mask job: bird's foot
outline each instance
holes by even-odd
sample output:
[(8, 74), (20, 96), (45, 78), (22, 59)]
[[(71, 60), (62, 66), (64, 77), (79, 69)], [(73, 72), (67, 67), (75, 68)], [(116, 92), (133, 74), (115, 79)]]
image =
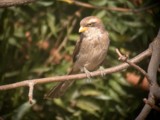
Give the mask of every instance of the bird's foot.
[(104, 67), (100, 66), (99, 70), (100, 70), (102, 78), (103, 77), (106, 75), (102, 70), (104, 70)]
[(89, 71), (84, 67), (83, 69), (87, 77), (87, 82), (91, 82), (91, 75), (90, 71)]

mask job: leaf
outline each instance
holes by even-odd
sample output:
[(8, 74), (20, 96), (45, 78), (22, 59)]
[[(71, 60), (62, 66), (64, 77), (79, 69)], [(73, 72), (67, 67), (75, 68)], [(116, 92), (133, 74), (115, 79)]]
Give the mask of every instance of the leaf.
[(98, 96), (102, 94), (101, 92), (94, 90), (88, 89), (87, 91), (86, 89), (80, 92), (83, 96)]
[(102, 10), (96, 14), (97, 17), (102, 18), (106, 16), (106, 10)]
[(91, 101), (83, 100), (78, 100), (76, 106), (81, 109), (86, 111), (91, 114), (95, 116), (99, 116), (97, 113), (97, 111), (100, 111), (100, 107), (96, 104)]
[(90, 2), (90, 3), (96, 6), (103, 6), (109, 1), (105, 0), (92, 0), (88, 2)]
[(126, 95), (126, 93), (124, 89), (123, 90), (121, 86), (117, 81), (113, 80), (112, 79), (112, 83), (111, 81), (110, 84), (112, 87), (112, 89), (114, 89), (118, 95), (122, 95), (120, 96)]
[(104, 100), (105, 101), (113, 99), (108, 95), (101, 95), (96, 97), (96, 98), (100, 100)]
[(12, 115), (12, 120), (22, 120), (23, 116), (27, 113), (26, 112), (30, 111), (28, 110), (31, 109), (31, 108), (36, 102), (34, 99), (32, 104), (31, 104), (28, 102), (23, 103), (19, 108), (14, 111), (15, 112), (13, 116)]
[(39, 73), (43, 73), (51, 70), (51, 68), (50, 67), (40, 66), (41, 67), (33, 68), (31, 71), (31, 72), (41, 74)]
[(14, 72), (9, 72), (5, 73), (3, 77), (7, 78), (19, 75), (20, 71), (12, 71)]
[(54, 1), (48, 2), (50, 1), (37, 1), (36, 3), (43, 6), (48, 7), (54, 4)]
[(108, 91), (109, 95), (112, 99), (113, 100), (118, 101), (116, 102), (121, 102), (121, 100), (119, 96), (113, 89), (109, 89)]
[(55, 23), (55, 16), (51, 15), (53, 14), (48, 13), (47, 16), (47, 23), (51, 31), (54, 36), (57, 36), (57, 31)]
[(15, 46), (19, 48), (21, 48), (21, 45), (17, 42), (15, 38), (11, 37), (10, 39), (9, 37), (8, 43), (11, 45)]
[(69, 40), (73, 41), (77, 41), (79, 39), (79, 35), (77, 34), (70, 34), (69, 36)]
[(57, 98), (53, 99), (53, 100), (56, 105), (65, 109), (65, 106), (63, 101), (59, 98)]

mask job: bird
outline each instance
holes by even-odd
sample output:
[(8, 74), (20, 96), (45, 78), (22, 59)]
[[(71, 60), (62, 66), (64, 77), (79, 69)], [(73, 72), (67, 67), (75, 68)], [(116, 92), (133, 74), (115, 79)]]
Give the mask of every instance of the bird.
[[(95, 16), (90, 16), (83, 18), (80, 22), (80, 26), (79, 30), (80, 36), (79, 40), (77, 41), (73, 52), (73, 65), (71, 70), (69, 73), (69, 75), (74, 74), (85, 72), (88, 77), (90, 77), (90, 72), (96, 70), (100, 67), (104, 60), (107, 54), (108, 48), (110, 43), (109, 36), (108, 32), (105, 29), (105, 27), (101, 19)], [(45, 94), (44, 98), (48, 99), (52, 99), (61, 97), (66, 91), (74, 82), (74, 80), (69, 80), (71, 81), (66, 80), (68, 81), (63, 81), (59, 83), (54, 87), (46, 94)]]

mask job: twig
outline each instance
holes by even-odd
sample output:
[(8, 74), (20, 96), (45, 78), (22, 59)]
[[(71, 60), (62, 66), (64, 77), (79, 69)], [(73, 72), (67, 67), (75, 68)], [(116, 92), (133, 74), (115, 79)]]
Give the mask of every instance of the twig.
[[(36, 79), (28, 80), (24, 80), (24, 81), (11, 84), (6, 85), (2, 85), (0, 86), (0, 90), (5, 90), (12, 89), (20, 87), (28, 86), (28, 82), (33, 82), (35, 84), (42, 84), (52, 82), (57, 82), (71, 80), (75, 79), (73, 80), (79, 79), (86, 78), (86, 74), (84, 73), (82, 74), (70, 75), (60, 76), (52, 77), (44, 78)], [(109, 74), (117, 72), (129, 67), (130, 66), (126, 63), (125, 63), (118, 65), (114, 67), (108, 68), (103, 70), (91, 72), (91, 76), (97, 76), (102, 74), (102, 72), (105, 74)], [(139, 62), (145, 58), (151, 55), (151, 51), (152, 50), (148, 49), (146, 50), (130, 60), (131, 62), (135, 63)]]
[(5, 7), (15, 6), (18, 5), (22, 5), (34, 2), (37, 0), (0, 0), (0, 8)]
[(143, 100), (145, 103), (146, 104), (150, 105), (150, 107), (158, 111), (159, 112), (160, 112), (160, 108), (159, 107), (155, 105), (151, 102), (145, 98)]
[(90, 4), (82, 2), (75, 0), (58, 0), (61, 1), (66, 2), (70, 4), (73, 4), (79, 6), (88, 8), (93, 9), (98, 9), (109, 10), (113, 11), (128, 12), (138, 12), (145, 11), (145, 10), (153, 8), (159, 5), (159, 3), (154, 4), (143, 8), (135, 9), (124, 8), (118, 7), (106, 7), (94, 6)]
[(34, 103), (33, 102), (33, 96), (34, 84), (33, 82), (30, 82), (28, 83), (29, 87), (29, 91), (28, 96), (30, 104)]
[(116, 51), (119, 57), (118, 59), (129, 64), (131, 66), (138, 70), (145, 76), (146, 76), (147, 79), (150, 84), (151, 84), (151, 82), (148, 75), (147, 74), (143, 69), (134, 63), (133, 63), (130, 61), (129, 61), (127, 56), (121, 54), (121, 53), (117, 48)]

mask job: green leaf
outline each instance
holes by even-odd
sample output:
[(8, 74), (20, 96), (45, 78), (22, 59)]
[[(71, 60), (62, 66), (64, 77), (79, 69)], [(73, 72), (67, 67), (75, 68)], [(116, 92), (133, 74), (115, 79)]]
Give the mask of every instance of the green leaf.
[(30, 111), (28, 110), (31, 109), (31, 108), (36, 102), (34, 99), (32, 104), (31, 104), (28, 102), (23, 103), (19, 108), (14, 111), (15, 112), (13, 116), (12, 115), (12, 120), (22, 120), (23, 116), (27, 113), (26, 112)]
[(105, 0), (90, 0), (89, 2), (94, 5), (97, 6), (103, 6), (109, 1)]
[(62, 99), (58, 98), (54, 98), (56, 99), (53, 99), (54, 103), (58, 106), (64, 108), (65, 108), (64, 101), (63, 103)]
[(48, 2), (50, 1), (37, 1), (36, 3), (45, 7), (48, 7), (54, 4), (54, 1)]
[(84, 89), (86, 90), (81, 91), (81, 94), (84, 96), (98, 96), (102, 94), (101, 92), (95, 90), (87, 89), (89, 90)]
[(79, 39), (79, 35), (77, 34), (70, 34), (69, 36), (69, 40), (73, 41), (77, 41)]
[(9, 37), (8, 43), (11, 45), (15, 46), (19, 48), (21, 48), (21, 46), (17, 41), (15, 38), (11, 37), (10, 39)]
[(55, 16), (51, 15), (53, 14), (48, 13), (47, 16), (47, 23), (51, 31), (54, 36), (57, 36), (57, 31), (55, 23)]
[(97, 113), (97, 111), (100, 111), (100, 107), (96, 104), (91, 101), (83, 100), (78, 100), (76, 104), (77, 107), (88, 112), (89, 113), (95, 116), (99, 116)]

